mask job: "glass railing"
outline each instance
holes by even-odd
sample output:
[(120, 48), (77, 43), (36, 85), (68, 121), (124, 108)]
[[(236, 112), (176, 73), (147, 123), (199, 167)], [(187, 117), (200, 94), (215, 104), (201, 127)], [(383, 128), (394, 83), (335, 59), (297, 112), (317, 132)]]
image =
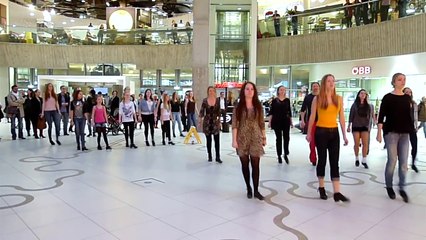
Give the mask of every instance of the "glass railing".
[[(12, 25), (14, 26), (2, 26), (3, 31), (0, 34), (0, 42), (22, 43), (33, 44), (47, 44), (70, 45), (155, 45), (178, 44), (190, 44), (192, 41), (192, 36), (193, 28), (161, 29), (133, 29), (129, 31), (119, 31), (112, 29), (103, 30), (95, 29), (55, 28), (39, 28), (18, 26)], [(8, 28), (8, 31), (4, 30)]]
[(298, 12), (290, 11), (279, 18), (274, 20), (272, 14), (265, 16), (267, 19), (258, 21), (258, 38), (265, 38), (289, 35), (307, 34), (324, 31), (345, 29), (351, 27), (369, 24), (378, 23), (385, 21), (383, 18), (387, 20), (392, 20), (404, 17), (425, 13), (426, 9), (426, 0), (420, 0), (400, 1), (403, 5), (399, 5), (393, 2), (390, 6), (381, 7), (381, 1), (375, 0), (359, 3), (353, 3), (347, 6), (341, 4), (319, 8), (307, 10), (303, 12)]

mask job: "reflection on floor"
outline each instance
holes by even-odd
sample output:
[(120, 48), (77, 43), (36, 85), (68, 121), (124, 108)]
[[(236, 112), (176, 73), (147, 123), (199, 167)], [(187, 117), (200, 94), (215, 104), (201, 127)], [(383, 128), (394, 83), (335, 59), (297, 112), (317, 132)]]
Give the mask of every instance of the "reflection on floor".
[[(370, 170), (355, 166), (351, 147), (341, 147), (341, 172), (342, 192), (352, 200), (349, 204), (337, 204), (330, 198), (326, 201), (319, 199), (314, 167), (307, 160), (308, 149), (304, 136), (292, 129), (290, 149), (290, 165), (278, 165), (275, 155), (275, 136), (268, 130), (268, 143), (261, 167), (261, 192), (267, 197), (263, 202), (245, 197), (245, 191), (239, 161), (230, 145), (230, 133), (221, 134), (222, 164), (208, 163), (204, 145), (183, 145), (183, 138), (176, 138), (177, 146), (145, 147), (142, 130), (136, 130), (138, 150), (124, 147), (122, 135), (111, 137), (112, 151), (96, 150), (96, 138), (87, 138), (88, 152), (77, 151), (74, 142), (74, 136), (61, 137), (62, 146), (50, 146), (47, 140), (37, 140), (30, 137), (25, 140), (10, 141), (8, 125), (3, 122), (0, 126), (0, 154), (0, 239), (14, 240), (19, 239), (86, 240), (133, 239), (155, 240), (179, 239), (183, 240), (206, 239), (275, 239), (363, 239), (426, 239), (425, 221), (426, 217), (426, 141), (419, 132), (419, 174), (409, 170), (407, 177), (410, 204), (405, 204), (399, 196), (396, 200), (388, 199), (383, 183), (383, 172), (386, 154), (380, 145), (373, 140), (369, 160)], [(157, 143), (161, 142), (161, 133), (156, 129)], [(325, 189), (332, 191), (329, 181)], [(395, 183), (399, 182), (395, 174)]]

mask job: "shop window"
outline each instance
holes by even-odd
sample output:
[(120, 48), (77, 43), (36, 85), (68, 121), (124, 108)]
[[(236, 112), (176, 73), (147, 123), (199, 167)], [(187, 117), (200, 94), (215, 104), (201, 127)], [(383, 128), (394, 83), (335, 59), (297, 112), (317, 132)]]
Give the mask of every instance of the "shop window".
[(84, 64), (69, 64), (68, 75), (85, 75), (85, 71), (84, 71), (85, 69)]
[(180, 76), (180, 81), (179, 85), (182, 87), (192, 87), (193, 79), (192, 73), (192, 69), (181, 69)]
[(143, 78), (142, 82), (143, 86), (156, 86), (156, 70), (143, 70)]
[(163, 70), (162, 73), (161, 82), (161, 86), (175, 86), (175, 71), (173, 70)]

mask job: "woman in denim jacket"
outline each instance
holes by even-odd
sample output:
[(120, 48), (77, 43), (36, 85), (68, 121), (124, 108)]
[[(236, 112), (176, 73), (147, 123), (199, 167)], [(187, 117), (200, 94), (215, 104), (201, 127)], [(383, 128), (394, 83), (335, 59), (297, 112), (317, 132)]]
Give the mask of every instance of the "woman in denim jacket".
[(150, 129), (151, 137), (152, 141), (152, 145), (155, 146), (154, 135), (154, 127), (155, 119), (157, 118), (156, 109), (156, 104), (153, 99), (151, 89), (146, 89), (144, 94), (144, 98), (138, 106), (140, 115), (144, 124), (144, 128), (145, 140), (146, 146), (150, 146), (150, 144), (148, 140), (148, 126)]

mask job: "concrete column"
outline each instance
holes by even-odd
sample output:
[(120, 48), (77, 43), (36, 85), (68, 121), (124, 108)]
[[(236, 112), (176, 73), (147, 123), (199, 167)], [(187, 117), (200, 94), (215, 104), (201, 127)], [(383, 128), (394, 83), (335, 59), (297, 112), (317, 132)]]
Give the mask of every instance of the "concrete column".
[(3, 107), (5, 106), (4, 97), (8, 95), (10, 91), (11, 87), (9, 80), (9, 68), (7, 67), (0, 67), (0, 85), (2, 86), (0, 89), (0, 102)]
[(139, 70), (139, 74), (140, 88), (145, 87), (143, 84), (143, 70)]
[(180, 78), (181, 70), (179, 69), (175, 69), (175, 86), (180, 86)]
[(160, 92), (161, 88), (162, 76), (162, 71), (161, 69), (157, 69), (156, 72), (156, 86), (158, 87), (157, 91), (158, 95), (162, 94)]
[(205, 0), (203, 1), (194, 1), (193, 10), (194, 27), (193, 28), (193, 52), (192, 57), (193, 61), (192, 66), (193, 82), (192, 87), (194, 94), (194, 96), (198, 103), (199, 107), (200, 107), (202, 99), (206, 97), (205, 93), (208, 86), (213, 83), (213, 76), (210, 76), (209, 72), (209, 48), (210, 44), (209, 42), (210, 36), (209, 37), (210, 8), (210, 1)]

